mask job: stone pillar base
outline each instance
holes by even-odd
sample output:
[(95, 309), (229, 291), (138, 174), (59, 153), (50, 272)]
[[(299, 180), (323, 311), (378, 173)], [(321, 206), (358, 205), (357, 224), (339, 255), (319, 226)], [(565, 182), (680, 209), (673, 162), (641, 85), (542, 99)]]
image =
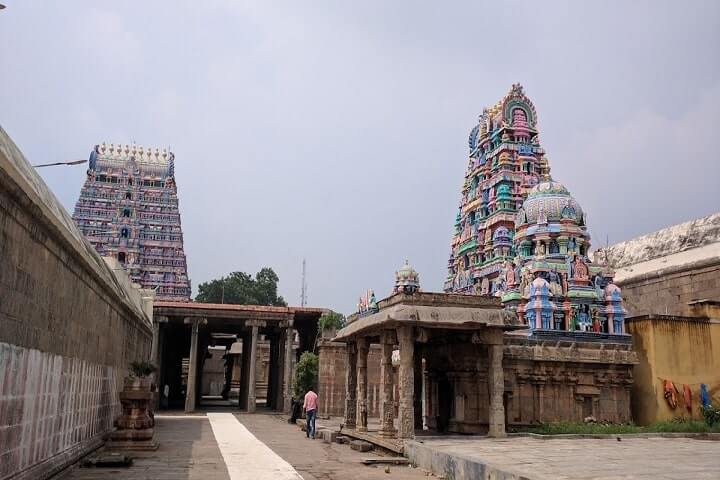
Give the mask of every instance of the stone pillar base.
[(378, 436), (382, 438), (389, 438), (387, 439), (396, 438), (397, 436), (397, 429), (394, 429), (390, 431), (382, 430), (378, 432)]

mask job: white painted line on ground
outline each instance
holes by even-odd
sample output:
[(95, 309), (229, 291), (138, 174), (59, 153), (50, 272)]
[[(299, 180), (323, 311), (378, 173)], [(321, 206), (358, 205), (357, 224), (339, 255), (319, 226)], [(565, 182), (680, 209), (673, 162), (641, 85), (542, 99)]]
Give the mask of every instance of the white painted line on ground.
[(231, 413), (208, 413), (207, 416), (210, 421), (212, 430), (224, 460), (231, 480), (304, 480), (292, 466), (259, 440)]

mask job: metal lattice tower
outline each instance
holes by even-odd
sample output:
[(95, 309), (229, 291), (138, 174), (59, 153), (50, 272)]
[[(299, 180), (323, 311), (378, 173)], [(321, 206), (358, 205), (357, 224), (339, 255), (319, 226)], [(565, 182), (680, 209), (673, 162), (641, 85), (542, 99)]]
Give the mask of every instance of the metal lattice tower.
[(303, 259), (302, 265), (302, 269), (301, 292), (301, 297), (300, 302), (302, 307), (306, 306), (307, 302), (307, 293), (306, 270), (306, 261), (307, 260)]

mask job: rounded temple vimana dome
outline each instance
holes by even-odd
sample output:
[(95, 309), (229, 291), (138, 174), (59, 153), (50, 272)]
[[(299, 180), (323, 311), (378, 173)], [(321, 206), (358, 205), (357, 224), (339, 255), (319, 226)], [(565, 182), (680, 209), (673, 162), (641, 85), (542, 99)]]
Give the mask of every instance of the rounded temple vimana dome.
[(564, 185), (549, 178), (534, 186), (529, 192), (522, 206), (517, 212), (516, 227), (523, 224), (533, 224), (551, 221), (572, 220), (578, 222), (583, 221), (583, 212), (580, 206)]

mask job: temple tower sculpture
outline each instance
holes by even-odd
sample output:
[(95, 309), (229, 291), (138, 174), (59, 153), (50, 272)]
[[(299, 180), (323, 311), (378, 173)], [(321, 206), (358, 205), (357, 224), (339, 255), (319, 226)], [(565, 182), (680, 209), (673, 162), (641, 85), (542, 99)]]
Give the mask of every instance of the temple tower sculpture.
[(191, 285), (188, 277), (174, 171), (174, 155), (166, 150), (152, 149), (134, 145), (104, 144), (95, 146), (90, 155), (87, 177), (75, 207), (73, 219), (86, 238), (101, 255), (114, 257), (125, 267), (132, 281), (139, 284), (144, 288), (156, 289), (156, 298), (164, 300), (189, 301), (191, 293)]
[(592, 263), (588, 257), (590, 238), (586, 223), (586, 214), (564, 186), (546, 175), (528, 194), (516, 216), (514, 242), (515, 259), (506, 261), (497, 282), (497, 292), (505, 307), (516, 312), (519, 319), (528, 325), (533, 333), (571, 332), (593, 334), (624, 334), (624, 310), (620, 288), (612, 283), (614, 273), (607, 264)]
[(471, 130), (469, 138), (469, 160), (461, 192), (461, 198), (455, 222), (455, 230), (451, 243), (451, 252), (448, 264), (448, 275), (444, 287), (444, 291), (456, 293), (497, 294), (498, 278), (504, 262), (515, 257), (513, 242), (515, 219), (517, 212), (529, 190), (539, 182), (540, 176), (549, 172), (548, 163), (539, 142), (536, 109), (525, 94), (521, 85), (515, 84), (508, 93), (494, 106), (484, 109), (479, 118), (479, 123)]

